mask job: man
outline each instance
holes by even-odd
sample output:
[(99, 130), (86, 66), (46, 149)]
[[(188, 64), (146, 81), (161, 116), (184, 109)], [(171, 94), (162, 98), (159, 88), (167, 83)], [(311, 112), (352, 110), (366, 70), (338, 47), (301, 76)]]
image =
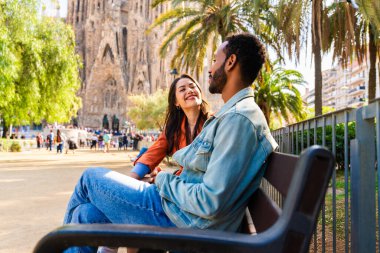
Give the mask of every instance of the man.
[(47, 137), (48, 141), (48, 147), (50, 150), (51, 152), (52, 150), (53, 143), (54, 139), (54, 134), (52, 129), (51, 128), (50, 132)]
[[(236, 231), (241, 223), (249, 198), (258, 187), (263, 173), (262, 166), (269, 155), (277, 146), (271, 135), (263, 114), (254, 101), (253, 91), (250, 86), (257, 76), (265, 60), (265, 49), (256, 37), (248, 34), (239, 34), (228, 38), (217, 50), (214, 62), (209, 73), (210, 93), (221, 93), (225, 104), (220, 111), (206, 122), (202, 131), (190, 145), (176, 152), (173, 157), (184, 169), (179, 177), (167, 172), (158, 172), (154, 184), (148, 184), (118, 173), (101, 168), (90, 169), (84, 172), (69, 203), (65, 218), (65, 223), (112, 223), (141, 224), (168, 227), (182, 227)], [(95, 249), (87, 248), (80, 252), (96, 252)]]

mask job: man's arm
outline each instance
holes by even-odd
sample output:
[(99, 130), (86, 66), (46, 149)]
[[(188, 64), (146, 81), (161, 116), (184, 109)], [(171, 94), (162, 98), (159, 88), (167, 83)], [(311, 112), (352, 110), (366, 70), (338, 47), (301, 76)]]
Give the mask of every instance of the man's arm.
[[(174, 203), (183, 210), (204, 218), (211, 218), (216, 216), (224, 211), (229, 211), (231, 207), (226, 205), (226, 203), (234, 203), (254, 178), (259, 170), (252, 169), (250, 165), (251, 158), (258, 148), (258, 144), (256, 130), (254, 126), (248, 119), (241, 115), (237, 114), (228, 114), (221, 121), (216, 132), (213, 145), (214, 146), (207, 169), (204, 175), (202, 183), (187, 183), (179, 178), (168, 173), (159, 173), (156, 178), (156, 183), (159, 189), (160, 195), (164, 198)], [(261, 164), (264, 161), (256, 161)], [(256, 169), (262, 166), (255, 166)]]

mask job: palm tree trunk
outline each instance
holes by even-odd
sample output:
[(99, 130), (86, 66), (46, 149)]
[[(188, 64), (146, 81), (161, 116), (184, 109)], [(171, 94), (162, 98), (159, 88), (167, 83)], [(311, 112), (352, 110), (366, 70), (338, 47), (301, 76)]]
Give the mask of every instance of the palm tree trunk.
[(370, 67), (369, 71), (368, 88), (368, 96), (369, 102), (375, 98), (376, 96), (376, 68), (377, 48), (375, 42), (374, 28), (370, 23), (369, 28), (369, 49)]
[(264, 102), (257, 105), (259, 106), (259, 107), (262, 111), (266, 119), (268, 126), (270, 126), (270, 112), (271, 114), (270, 108), (266, 102)]
[(314, 59), (315, 69), (315, 116), (322, 115), (322, 79), (321, 66), (322, 62), (321, 55), (321, 37), (322, 31), (321, 33), (322, 25), (322, 0), (314, 0), (312, 3), (312, 34), (313, 38), (312, 39)]

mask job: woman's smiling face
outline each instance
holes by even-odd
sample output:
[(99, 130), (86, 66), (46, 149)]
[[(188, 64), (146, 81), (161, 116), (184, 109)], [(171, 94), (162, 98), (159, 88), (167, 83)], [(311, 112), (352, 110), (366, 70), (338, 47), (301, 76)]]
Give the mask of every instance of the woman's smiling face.
[(201, 105), (202, 101), (201, 93), (198, 87), (191, 79), (187, 78), (182, 78), (177, 82), (176, 87), (176, 106), (180, 106), (183, 110), (184, 109), (195, 107), (199, 107)]

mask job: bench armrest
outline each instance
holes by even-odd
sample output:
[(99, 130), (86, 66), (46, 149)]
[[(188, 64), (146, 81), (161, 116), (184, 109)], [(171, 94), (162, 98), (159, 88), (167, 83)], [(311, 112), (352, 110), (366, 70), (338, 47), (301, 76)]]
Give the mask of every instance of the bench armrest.
[(201, 230), (174, 228), (165, 228), (141, 225), (103, 224), (92, 224), (90, 225), (65, 225), (49, 233), (39, 241), (34, 250), (34, 253), (55, 253), (62, 252), (66, 249), (73, 246), (92, 246), (131, 247), (149, 249), (179, 250), (182, 252), (224, 252), (228, 253), (233, 252), (251, 252), (256, 249), (254, 252), (268, 252), (268, 242), (274, 238), (263, 234), (254, 236), (250, 235), (212, 230)]

